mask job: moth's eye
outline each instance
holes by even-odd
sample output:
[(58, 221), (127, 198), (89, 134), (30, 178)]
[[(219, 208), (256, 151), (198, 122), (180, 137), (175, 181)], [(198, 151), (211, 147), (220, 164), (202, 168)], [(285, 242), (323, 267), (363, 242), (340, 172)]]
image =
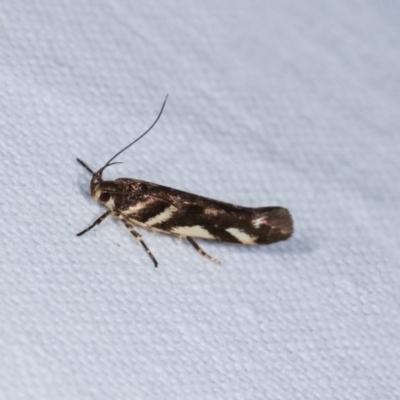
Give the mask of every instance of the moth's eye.
[(107, 202), (108, 202), (111, 196), (109, 195), (111, 194), (107, 192), (103, 192), (100, 196), (99, 198), (100, 202), (106, 203)]

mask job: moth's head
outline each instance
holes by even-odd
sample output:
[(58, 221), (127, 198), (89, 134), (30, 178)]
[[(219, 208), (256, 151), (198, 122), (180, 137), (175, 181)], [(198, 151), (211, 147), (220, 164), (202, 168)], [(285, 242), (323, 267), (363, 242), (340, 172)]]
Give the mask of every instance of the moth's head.
[(91, 190), (91, 194), (94, 199), (100, 203), (111, 209), (114, 207), (114, 199), (116, 194), (121, 190), (118, 185), (115, 181), (104, 181), (102, 180), (98, 181), (94, 181), (92, 177)]
[[(103, 181), (102, 176), (104, 169), (111, 165), (116, 164), (116, 162), (112, 163), (109, 162), (101, 168), (96, 172), (95, 172), (82, 161), (78, 157), (77, 161), (84, 167), (92, 174), (91, 183), (90, 181), (91, 196), (96, 200), (100, 202), (105, 204), (108, 200), (108, 189), (105, 184), (108, 182)], [(107, 194), (103, 195), (103, 192)]]
[(108, 163), (99, 170), (93, 174), (90, 185), (91, 191), (91, 196), (97, 201), (103, 204), (107, 204), (112, 196), (117, 190), (117, 186), (114, 181), (103, 181), (102, 176), (103, 170), (112, 165), (117, 164), (117, 162), (113, 163)]

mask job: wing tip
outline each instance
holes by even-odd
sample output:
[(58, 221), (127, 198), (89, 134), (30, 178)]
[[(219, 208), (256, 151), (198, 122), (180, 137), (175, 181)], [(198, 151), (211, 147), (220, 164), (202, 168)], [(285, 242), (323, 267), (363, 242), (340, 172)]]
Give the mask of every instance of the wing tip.
[(253, 220), (253, 224), (255, 228), (259, 228), (263, 225), (268, 228), (268, 234), (258, 242), (267, 244), (282, 240), (285, 240), (291, 237), (294, 231), (294, 226), (293, 219), (289, 210), (283, 207), (276, 206), (278, 207), (266, 207), (258, 210), (257, 214)]

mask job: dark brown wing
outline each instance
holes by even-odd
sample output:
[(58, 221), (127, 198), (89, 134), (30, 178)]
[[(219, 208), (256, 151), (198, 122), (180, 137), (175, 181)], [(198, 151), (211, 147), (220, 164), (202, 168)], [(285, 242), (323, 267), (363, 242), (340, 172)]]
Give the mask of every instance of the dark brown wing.
[(130, 215), (131, 219), (150, 229), (156, 229), (163, 232), (180, 236), (186, 236), (217, 240), (222, 242), (246, 244), (267, 244), (289, 238), (293, 231), (293, 221), (288, 210), (281, 207), (248, 208), (207, 198), (175, 189), (148, 182), (123, 178), (116, 181), (133, 187), (127, 191), (120, 208)]

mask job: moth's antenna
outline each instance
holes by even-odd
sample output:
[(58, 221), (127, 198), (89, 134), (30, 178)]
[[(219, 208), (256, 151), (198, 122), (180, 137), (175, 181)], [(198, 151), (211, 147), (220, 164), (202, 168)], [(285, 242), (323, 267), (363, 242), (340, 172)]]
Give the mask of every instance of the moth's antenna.
[(111, 165), (110, 163), (117, 157), (126, 150), (141, 139), (142, 138), (154, 127), (160, 118), (162, 114), (168, 98), (168, 94), (167, 94), (160, 111), (157, 117), (150, 127), (141, 135), (132, 142), (125, 147), (113, 156), (96, 174), (100, 173), (102, 171), (107, 167)]

